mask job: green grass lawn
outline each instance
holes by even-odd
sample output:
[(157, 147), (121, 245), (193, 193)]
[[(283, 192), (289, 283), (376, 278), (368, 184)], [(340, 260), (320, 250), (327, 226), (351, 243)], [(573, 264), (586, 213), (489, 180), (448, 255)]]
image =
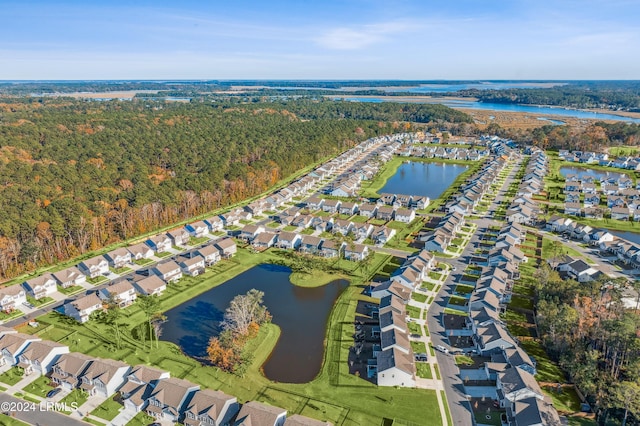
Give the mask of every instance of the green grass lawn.
[(418, 302), (422, 303), (426, 302), (427, 298), (427, 296), (420, 293), (414, 292), (412, 295), (412, 299)]
[(63, 288), (59, 286), (58, 285), (57, 290), (63, 294), (68, 295), (72, 295), (80, 292), (84, 290), (84, 287), (77, 285), (78, 286), (73, 286), (65, 288)]
[(128, 273), (132, 271), (132, 269), (128, 267), (122, 267), (118, 268), (109, 268), (111, 272), (116, 273), (114, 274), (122, 275)]
[(455, 315), (464, 316), (466, 317), (467, 315), (466, 311), (464, 311), (457, 309), (445, 308), (443, 313)]
[(91, 415), (104, 419), (109, 421), (116, 417), (123, 405), (117, 402), (112, 398), (108, 398), (99, 406), (91, 412)]
[(451, 296), (449, 299), (448, 303), (449, 305), (464, 306), (467, 304), (468, 300), (464, 298), (455, 296)]
[(127, 426), (146, 426), (154, 422), (154, 418), (150, 416), (149, 416), (143, 412), (139, 412), (134, 418), (127, 423)]
[(570, 416), (566, 419), (568, 419), (568, 425), (571, 426), (596, 426), (597, 424), (595, 420), (590, 418), (574, 416)]
[(509, 304), (509, 306), (516, 308), (526, 309), (529, 310), (533, 310), (533, 300), (527, 297), (522, 296), (518, 295), (513, 295)]
[(288, 231), (289, 232), (297, 230), (299, 228), (297, 227), (298, 226), (288, 225), (283, 228), (284, 231)]
[(84, 391), (80, 389), (74, 389), (66, 396), (59, 402), (64, 403), (70, 408), (79, 407), (86, 402), (88, 398), (88, 394)]
[(268, 223), (266, 226), (270, 228), (279, 228), (279, 227), (281, 224), (277, 222), (273, 221), (273, 222)]
[(145, 266), (153, 263), (154, 261), (150, 259), (142, 258), (140, 259), (134, 259), (133, 262), (134, 263), (137, 265), (141, 266)]
[(104, 426), (107, 425), (103, 422), (87, 417), (86, 416), (83, 420), (93, 425), (98, 426)]
[(457, 355), (456, 354), (455, 359), (456, 364), (461, 365), (473, 365), (474, 363), (473, 359), (471, 357), (464, 355)]
[(565, 415), (580, 412), (581, 406), (581, 401), (573, 387), (563, 387), (560, 392), (557, 392), (556, 388), (548, 387), (544, 386), (543, 391), (544, 393), (552, 398), (554, 407), (561, 415)]
[(169, 257), (173, 255), (171, 252), (165, 251), (166, 252), (156, 253), (155, 252), (155, 256), (161, 259)]
[(23, 315), (22, 311), (18, 309), (15, 309), (9, 313), (7, 313), (3, 311), (0, 312), (0, 322), (5, 321), (11, 320), (12, 319), (17, 318)]
[(443, 402), (443, 404), (445, 411), (448, 425), (453, 426), (454, 424), (450, 411), (449, 406), (447, 400), (446, 394), (444, 390), (440, 390), (440, 395)]
[(51, 380), (44, 376), (40, 376), (33, 382), (27, 385), (23, 390), (32, 394), (40, 397), (45, 398), (47, 393), (53, 389), (54, 387), (50, 385)]
[(13, 367), (8, 370), (0, 375), (0, 382), (4, 383), (11, 386), (19, 382), (23, 377), (24, 369), (17, 367)]
[(50, 297), (45, 296), (37, 300), (31, 297), (27, 297), (27, 301), (33, 305), (33, 306), (38, 307), (46, 305), (51, 303), (54, 302), (54, 299)]
[(474, 288), (473, 286), (461, 284), (457, 284), (455, 288), (455, 292), (461, 294), (469, 294), (473, 292)]
[(432, 279), (437, 281), (442, 279), (443, 274), (432, 271), (431, 271), (429, 272), (428, 273), (428, 277)]
[(436, 285), (435, 283), (425, 281), (421, 283), (421, 288), (426, 289), (429, 291), (433, 291)]
[(315, 229), (313, 228), (306, 228), (300, 232), (300, 234), (305, 235), (310, 235), (314, 233), (315, 231)]
[(414, 322), (408, 322), (407, 325), (409, 330), (411, 334), (416, 334), (420, 335), (422, 334), (420, 325)]
[(441, 376), (439, 370), (439, 368), (437, 364), (434, 364), (433, 367), (434, 367), (435, 375), (437, 380), (441, 380)]
[(482, 413), (474, 411), (474, 417), (477, 424), (483, 424), (495, 426), (501, 426), (502, 422), (501, 421), (501, 412), (496, 411), (492, 411), (488, 413), (483, 411)]
[(422, 378), (429, 379), (433, 379), (433, 376), (431, 368), (429, 363), (425, 362), (417, 362), (415, 363), (416, 367), (416, 372), (417, 376)]
[(530, 337), (531, 335), (529, 327), (535, 325), (528, 323), (526, 316), (522, 313), (517, 311), (512, 310), (508, 308), (506, 312), (502, 315), (507, 325), (508, 330), (512, 335), (521, 337), (523, 336)]
[(87, 282), (93, 285), (97, 285), (108, 281), (108, 278), (104, 276), (100, 275), (100, 276), (93, 278), (87, 278)]
[(407, 312), (411, 318), (419, 319), (420, 317), (420, 312), (421, 312), (420, 308), (419, 308), (412, 306), (407, 305), (406, 308)]
[(13, 395), (16, 397), (24, 400), (27, 401), (38, 404), (40, 403), (40, 400), (32, 396), (28, 395), (26, 395), (22, 392), (17, 392)]
[(426, 353), (427, 349), (426, 350), (426, 345), (424, 342), (418, 341), (411, 341), (410, 343), (414, 353)]
[(202, 244), (206, 243), (210, 240), (208, 237), (204, 236), (202, 237), (190, 237), (189, 240), (188, 245), (193, 246), (201, 245)]
[(29, 426), (29, 424), (23, 422), (12, 417), (8, 416), (4, 414), (0, 414), (0, 424), (4, 426)]
[(363, 223), (367, 222), (368, 218), (366, 216), (354, 215), (350, 217), (349, 220), (355, 223)]
[(564, 374), (557, 364), (550, 359), (542, 345), (538, 342), (534, 340), (521, 340), (521, 347), (525, 350), (527, 354), (535, 359), (537, 363), (536, 367), (537, 371), (536, 379), (541, 382), (564, 383), (566, 379)]

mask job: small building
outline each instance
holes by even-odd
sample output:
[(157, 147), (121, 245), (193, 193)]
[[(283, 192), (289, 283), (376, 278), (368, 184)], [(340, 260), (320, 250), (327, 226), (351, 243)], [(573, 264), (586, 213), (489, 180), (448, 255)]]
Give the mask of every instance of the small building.
[(178, 228), (180, 229), (175, 229), (167, 232), (166, 235), (170, 238), (172, 246), (180, 247), (187, 246), (190, 238), (190, 234), (187, 230), (183, 228)]
[(415, 210), (408, 209), (406, 208), (400, 208), (396, 210), (395, 215), (395, 220), (399, 222), (405, 223), (409, 223), (413, 221), (415, 218)]
[(416, 383), (416, 374), (415, 363), (413, 357), (413, 353), (408, 354), (394, 347), (388, 350), (378, 352), (376, 360), (376, 374), (378, 386), (388, 386), (411, 387), (415, 387)]
[(132, 368), (127, 375), (125, 384), (119, 390), (123, 403), (125, 409), (137, 413), (141, 411), (146, 403), (146, 397), (157, 384), (161, 380), (170, 378), (170, 373), (143, 365), (137, 365)]
[(277, 234), (269, 232), (263, 232), (253, 239), (252, 246), (257, 248), (264, 249), (272, 247), (276, 243), (277, 239)]
[(127, 280), (123, 280), (119, 282), (103, 288), (97, 291), (97, 294), (100, 299), (106, 302), (112, 301), (122, 308), (126, 307), (134, 303), (137, 297), (136, 291), (133, 285)]
[(78, 266), (81, 272), (88, 277), (92, 279), (109, 272), (109, 262), (102, 256), (97, 256), (81, 262)]
[(131, 253), (128, 249), (124, 248), (118, 248), (118, 249), (111, 251), (104, 255), (105, 259), (109, 262), (109, 266), (116, 268), (122, 268), (130, 264), (132, 259)]
[(171, 260), (166, 262), (157, 264), (151, 269), (152, 273), (158, 276), (168, 283), (172, 282), (177, 281), (182, 278), (182, 271), (179, 265), (175, 261)]
[(86, 283), (86, 277), (77, 267), (73, 266), (66, 269), (56, 272), (52, 274), (56, 281), (59, 286), (63, 288), (68, 288), (74, 286), (78, 286)]
[(71, 353), (62, 354), (54, 364), (52, 367), (51, 380), (66, 390), (72, 390), (78, 387), (81, 382), (81, 377), (88, 367), (94, 358), (81, 353), (69, 352)]
[(235, 242), (230, 238), (225, 238), (227, 239), (218, 240), (214, 245), (219, 251), (222, 258), (225, 259), (231, 258), (237, 251), (237, 247)]
[(154, 253), (153, 249), (144, 243), (140, 243), (126, 248), (131, 255), (131, 260), (136, 260), (147, 259), (152, 258)]
[(85, 391), (91, 396), (97, 396), (106, 398), (115, 393), (117, 389), (123, 385), (126, 377), (131, 368), (128, 364), (120, 361), (108, 359), (94, 359), (85, 370), (80, 377), (81, 382), (79, 387)]
[(285, 422), (287, 411), (281, 408), (254, 401), (250, 401), (242, 405), (242, 406), (233, 425), (236, 426), (283, 426)]
[(70, 352), (68, 347), (59, 343), (45, 340), (46, 341), (39, 341), (31, 342), (24, 351), (22, 351), (18, 357), (18, 366), (24, 369), (24, 374), (28, 375), (35, 373), (38, 375), (47, 375), (51, 372), (52, 367), (61, 355)]
[(41, 276), (28, 280), (23, 283), (23, 287), (30, 296), (37, 300), (47, 297), (56, 292), (57, 288), (56, 281), (51, 274), (46, 273)]
[(219, 261), (221, 257), (220, 253), (216, 247), (212, 244), (208, 244), (195, 250), (193, 254), (203, 257), (205, 261), (205, 266), (209, 266), (213, 265)]
[(347, 244), (344, 249), (345, 259), (352, 261), (361, 261), (365, 259), (369, 254), (369, 250), (368, 246), (361, 244), (352, 244), (354, 245)]
[(150, 276), (143, 279), (139, 281), (133, 283), (133, 285), (139, 293), (147, 296), (154, 295), (161, 296), (166, 289), (166, 282), (161, 279), (158, 275), (151, 274)]
[(159, 381), (155, 387), (151, 391), (147, 399), (146, 413), (160, 422), (164, 421), (169, 422), (177, 422), (183, 414), (188, 402), (199, 388), (199, 386), (185, 380), (174, 378), (168, 378)]
[(231, 396), (219, 391), (206, 389), (196, 391), (184, 410), (184, 418), (183, 423), (187, 426), (216, 425), (226, 425), (230, 424), (231, 420), (239, 411), (239, 405), (236, 397)]
[(191, 236), (197, 238), (205, 237), (209, 233), (210, 229), (208, 224), (203, 221), (198, 221), (193, 223), (185, 225), (185, 229), (189, 234)]
[(278, 235), (276, 246), (280, 248), (287, 249), (294, 249), (294, 250), (298, 248), (302, 240), (301, 235), (295, 232), (281, 231)]
[(190, 257), (180, 257), (177, 262), (181, 269), (182, 273), (191, 276), (197, 276), (201, 274), (205, 271), (205, 261), (204, 257), (197, 255)]
[(94, 293), (89, 294), (79, 298), (74, 301), (67, 303), (62, 307), (62, 313), (73, 318), (81, 323), (85, 323), (89, 320), (92, 313), (102, 308), (103, 301)]
[(157, 253), (163, 253), (171, 249), (172, 245), (172, 241), (167, 234), (160, 234), (162, 235), (157, 235), (150, 238), (145, 242), (149, 247)]

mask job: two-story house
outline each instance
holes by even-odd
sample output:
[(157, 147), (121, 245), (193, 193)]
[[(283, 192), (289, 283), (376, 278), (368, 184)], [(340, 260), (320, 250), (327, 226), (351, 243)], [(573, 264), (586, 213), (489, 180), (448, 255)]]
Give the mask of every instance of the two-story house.
[(80, 353), (71, 352), (71, 353), (62, 354), (52, 366), (51, 380), (65, 389), (72, 390), (78, 387), (81, 382), (81, 377), (90, 364), (95, 359), (87, 355)]
[(159, 276), (161, 278), (167, 283), (177, 281), (182, 278), (183, 273), (179, 265), (175, 261), (171, 260), (166, 262), (155, 265), (151, 270), (152, 273)]
[(151, 274), (149, 276), (133, 283), (133, 285), (139, 293), (147, 296), (151, 295), (155, 295), (160, 296), (166, 289), (166, 282), (157, 275)]
[(94, 359), (85, 370), (80, 377), (80, 388), (88, 392), (90, 396), (99, 396), (106, 398), (115, 393), (124, 383), (127, 375), (131, 368), (128, 364), (120, 361), (108, 359)]
[(119, 248), (109, 252), (104, 256), (108, 261), (110, 266), (114, 268), (122, 268), (130, 264), (132, 260), (132, 256), (130, 251), (125, 248)]
[(62, 313), (73, 318), (82, 323), (87, 322), (89, 319), (92, 313), (102, 308), (103, 302), (94, 292), (85, 296), (79, 298), (74, 301), (66, 303), (62, 308)]
[(132, 368), (127, 375), (125, 384), (119, 390), (125, 409), (136, 413), (141, 411), (146, 404), (146, 400), (150, 393), (160, 380), (167, 379), (170, 377), (170, 373), (144, 365), (137, 365)]
[(196, 392), (188, 403), (184, 413), (183, 425), (188, 426), (215, 426), (228, 425), (239, 410), (239, 405), (236, 397), (231, 396), (219, 391), (204, 389)]
[(86, 282), (86, 277), (77, 267), (73, 266), (57, 272), (52, 274), (58, 285), (62, 288), (66, 288), (74, 286), (80, 286)]
[(133, 285), (128, 280), (123, 280), (101, 289), (97, 291), (98, 298), (108, 303), (112, 302), (116, 304), (121, 308), (126, 307), (134, 303), (137, 297), (137, 293)]
[(46, 273), (38, 277), (28, 280), (23, 283), (24, 288), (30, 296), (37, 300), (47, 297), (54, 293), (57, 289), (56, 279), (50, 274)]
[(147, 398), (146, 413), (159, 421), (176, 422), (179, 420), (183, 413), (187, 403), (199, 388), (199, 386), (185, 380), (174, 378), (168, 378), (158, 382), (156, 386), (152, 390)]
[(92, 279), (109, 272), (109, 263), (104, 256), (97, 256), (83, 261), (77, 266), (83, 274)]

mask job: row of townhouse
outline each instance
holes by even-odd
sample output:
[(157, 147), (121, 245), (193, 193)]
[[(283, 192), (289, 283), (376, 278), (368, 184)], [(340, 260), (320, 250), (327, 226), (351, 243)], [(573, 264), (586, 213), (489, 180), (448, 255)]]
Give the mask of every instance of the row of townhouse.
[(426, 237), (420, 238), (424, 240), (424, 247), (426, 250), (444, 253), (448, 248), (452, 241), (465, 223), (465, 216), (457, 211), (453, 210), (442, 218), (432, 233), (429, 233)]
[(123, 280), (115, 282), (106, 287), (66, 303), (59, 308), (59, 312), (73, 318), (82, 323), (87, 322), (90, 318), (91, 314), (102, 309), (104, 305), (113, 303), (122, 308), (129, 306), (134, 303), (139, 294), (160, 296), (166, 289), (168, 284), (180, 280), (184, 274), (196, 276), (203, 272), (206, 267), (213, 265), (222, 258), (228, 258), (237, 252), (237, 247), (233, 239), (227, 238), (194, 250), (174, 260), (159, 263), (150, 268), (148, 276), (135, 275), (131, 280)]
[(456, 147), (455, 146), (449, 147), (442, 146), (438, 147), (414, 145), (412, 146), (404, 147), (396, 153), (399, 155), (407, 157), (411, 156), (416, 157), (431, 158), (455, 160), (468, 161), (478, 161), (489, 155), (489, 149), (471, 149)]
[[(387, 221), (394, 220), (405, 223), (410, 223), (415, 219), (416, 215), (414, 209), (428, 205), (429, 201), (428, 197), (416, 197), (416, 204), (410, 204), (410, 208), (403, 207), (398, 203), (394, 202), (396, 196), (393, 194), (383, 194), (376, 204), (370, 203), (361, 203), (344, 201), (332, 199), (326, 200), (320, 197), (311, 197), (305, 203), (305, 207), (310, 211), (321, 211), (329, 213), (335, 213), (352, 216), (356, 214), (368, 218), (373, 218)], [(283, 217), (295, 218), (300, 214), (299, 209), (291, 208), (287, 212)], [(296, 225), (289, 220), (285, 223)], [(286, 222), (280, 220), (281, 224)]]
[(525, 168), (523, 177), (516, 193), (516, 197), (506, 211), (505, 216), (506, 220), (510, 223), (531, 224), (536, 223), (541, 211), (538, 202), (533, 200), (533, 196), (541, 192), (544, 188), (544, 178), (548, 172), (548, 157), (545, 152), (537, 148), (530, 148), (531, 155)]
[(81, 389), (90, 396), (106, 398), (119, 393), (124, 409), (134, 415), (141, 411), (163, 422), (178, 422), (190, 426), (250, 425), (255, 426), (325, 426), (330, 424), (298, 415), (287, 417), (287, 410), (253, 401), (240, 405), (236, 398), (219, 391), (209, 390), (184, 380), (170, 377), (170, 373), (144, 365), (130, 366), (124, 362), (91, 357), (85, 354), (70, 352), (67, 346), (55, 342), (43, 341), (37, 337), (20, 333), (10, 328), (0, 327), (0, 366), (8, 365), (22, 368), (25, 375), (37, 374), (48, 377), (57, 385), (66, 390)]
[(425, 208), (429, 205), (430, 201), (429, 197), (425, 196), (412, 195), (398, 194), (382, 193), (376, 203), (379, 206), (389, 205), (395, 208), (416, 209), (420, 210)]
[(640, 171), (640, 158), (627, 156), (625, 157), (611, 157), (606, 153), (598, 153), (586, 151), (579, 151), (559, 150), (559, 158), (565, 161), (588, 164), (596, 164), (601, 166)]
[(469, 299), (466, 324), (472, 333), (472, 338), (478, 354), (490, 358), (481, 370), (482, 378), (496, 383), (496, 394), (500, 407), (506, 408), (506, 425), (560, 425), (560, 419), (549, 398), (543, 392), (535, 378), (536, 371), (536, 362), (520, 347), (518, 342), (508, 331), (500, 316), (509, 302), (514, 282), (519, 276), (518, 272), (519, 264), (528, 260), (517, 246), (526, 239), (526, 229), (518, 223), (511, 223), (504, 226), (497, 235), (498, 244), (488, 254), (479, 278)]
[(367, 366), (369, 377), (376, 377), (377, 386), (386, 386), (416, 387), (416, 376), (415, 357), (410, 344), (407, 322), (406, 305), (411, 298), (411, 294), (422, 282), (428, 276), (428, 272), (436, 267), (437, 263), (433, 255), (426, 250), (422, 251), (407, 258), (403, 265), (391, 274), (390, 280), (378, 284), (371, 289), (371, 297), (380, 299), (379, 305), (373, 313), (378, 316), (378, 326), (372, 329), (372, 337), (379, 338), (379, 344), (375, 344), (373, 352), (374, 359), (369, 360)]
[[(569, 218), (557, 216), (552, 216), (547, 222), (545, 227), (548, 231), (555, 232), (599, 248), (604, 255), (617, 257), (618, 260), (628, 265), (640, 268), (640, 245), (620, 237), (614, 235), (605, 229), (592, 228), (591, 226), (580, 224)], [(597, 278), (600, 272), (596, 267), (590, 266), (590, 268), (583, 271), (579, 274), (572, 272), (572, 277), (581, 282), (589, 281)], [(560, 268), (560, 264), (555, 266)], [(592, 269), (597, 269), (594, 273)]]

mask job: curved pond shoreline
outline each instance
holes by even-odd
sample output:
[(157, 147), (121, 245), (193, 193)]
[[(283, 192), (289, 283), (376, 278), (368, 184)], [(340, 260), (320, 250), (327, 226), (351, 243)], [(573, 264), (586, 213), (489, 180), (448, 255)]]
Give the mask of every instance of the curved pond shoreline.
[(262, 264), (248, 270), (220, 285), (209, 290), (166, 312), (167, 322), (163, 324), (161, 339), (175, 343), (188, 355), (202, 360), (206, 355), (206, 349), (209, 339), (220, 332), (219, 324), (231, 299), (237, 295), (246, 293), (250, 289), (255, 288), (265, 293), (264, 302), (273, 316), (273, 323), (279, 327), (281, 332), (273, 350), (262, 367), (265, 377), (273, 381), (292, 383), (305, 383), (314, 379), (320, 371), (324, 357), (324, 345), (330, 313), (337, 299), (348, 285), (348, 280), (338, 279), (322, 286), (304, 287), (294, 285), (290, 280), (291, 271), (288, 267), (270, 264)]

